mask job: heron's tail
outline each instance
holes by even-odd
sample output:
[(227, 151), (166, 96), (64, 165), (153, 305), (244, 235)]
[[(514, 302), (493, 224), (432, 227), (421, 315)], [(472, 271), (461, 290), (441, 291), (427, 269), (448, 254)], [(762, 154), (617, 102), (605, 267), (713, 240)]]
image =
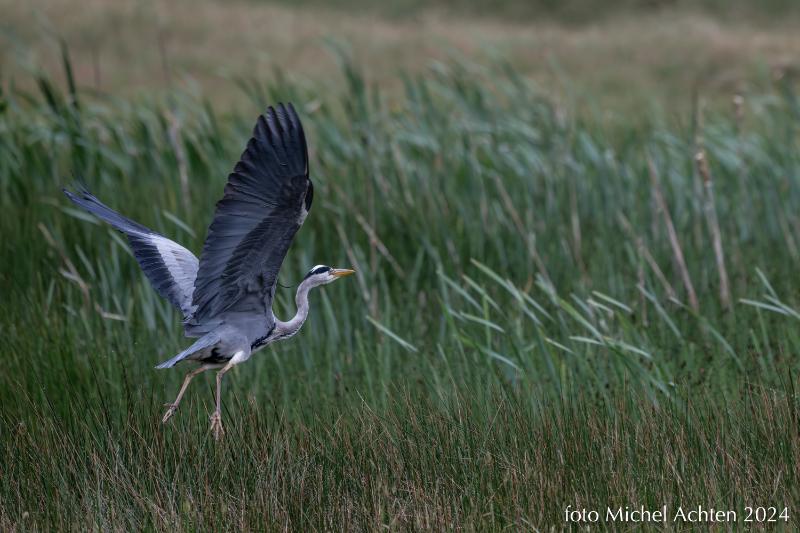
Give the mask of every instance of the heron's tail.
[(161, 369), (171, 368), (179, 362), (188, 358), (192, 359), (191, 355), (207, 350), (212, 347), (220, 341), (220, 337), (217, 333), (213, 331), (201, 337), (190, 346), (175, 356), (159, 364), (154, 368)]

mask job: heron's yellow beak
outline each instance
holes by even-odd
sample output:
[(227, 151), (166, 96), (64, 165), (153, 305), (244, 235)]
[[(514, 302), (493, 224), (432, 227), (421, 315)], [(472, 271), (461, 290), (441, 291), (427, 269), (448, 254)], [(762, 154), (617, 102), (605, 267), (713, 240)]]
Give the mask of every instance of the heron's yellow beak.
[(332, 271), (332, 275), (337, 278), (344, 277), (351, 275), (355, 273), (355, 270), (347, 269), (333, 269)]

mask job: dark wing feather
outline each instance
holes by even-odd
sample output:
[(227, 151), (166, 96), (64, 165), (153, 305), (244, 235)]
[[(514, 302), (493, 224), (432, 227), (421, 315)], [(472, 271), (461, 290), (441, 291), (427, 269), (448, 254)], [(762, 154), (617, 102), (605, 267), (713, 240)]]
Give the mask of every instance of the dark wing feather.
[(228, 179), (223, 198), (219, 201), (202, 251), (193, 299), (196, 310), (186, 326), (197, 329), (216, 320), (223, 314), (257, 314), (263, 317), (270, 308), (279, 270), (294, 236), (311, 206), (312, 185), (308, 175), (308, 155), (303, 129), (294, 108), (290, 105), (269, 109), (265, 116), (260, 116), (245, 150)]
[(95, 215), (126, 235), (132, 250), (141, 268), (157, 292), (181, 311), (185, 317), (190, 316), (195, 277), (198, 270), (198, 259), (186, 248), (142, 225), (127, 218), (111, 209), (86, 190), (81, 190), (76, 194), (64, 189), (64, 193), (73, 203)]

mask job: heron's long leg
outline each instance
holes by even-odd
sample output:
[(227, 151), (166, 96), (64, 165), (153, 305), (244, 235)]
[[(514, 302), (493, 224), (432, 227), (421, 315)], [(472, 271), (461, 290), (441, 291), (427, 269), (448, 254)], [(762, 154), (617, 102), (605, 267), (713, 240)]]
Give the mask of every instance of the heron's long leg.
[(213, 367), (205, 365), (191, 371), (186, 374), (182, 385), (174, 402), (166, 404), (168, 408), (162, 419), (162, 423), (166, 423), (175, 413), (184, 394), (190, 382), (195, 376)]
[(216, 383), (217, 387), (216, 392), (216, 408), (211, 417), (211, 429), (214, 433), (215, 440), (218, 440), (224, 433), (224, 431), (221, 420), (221, 385), (223, 376), (228, 370), (234, 366), (233, 360), (222, 368), (216, 375)]

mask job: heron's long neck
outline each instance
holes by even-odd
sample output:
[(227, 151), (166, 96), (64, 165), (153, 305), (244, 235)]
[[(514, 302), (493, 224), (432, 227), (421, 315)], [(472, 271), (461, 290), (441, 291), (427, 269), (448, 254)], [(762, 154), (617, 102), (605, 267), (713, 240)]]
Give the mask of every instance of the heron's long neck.
[(295, 316), (287, 322), (277, 321), (276, 326), (277, 334), (282, 337), (294, 335), (302, 326), (308, 316), (309, 308), (308, 294), (313, 285), (304, 282), (299, 285), (295, 298), (297, 309)]

